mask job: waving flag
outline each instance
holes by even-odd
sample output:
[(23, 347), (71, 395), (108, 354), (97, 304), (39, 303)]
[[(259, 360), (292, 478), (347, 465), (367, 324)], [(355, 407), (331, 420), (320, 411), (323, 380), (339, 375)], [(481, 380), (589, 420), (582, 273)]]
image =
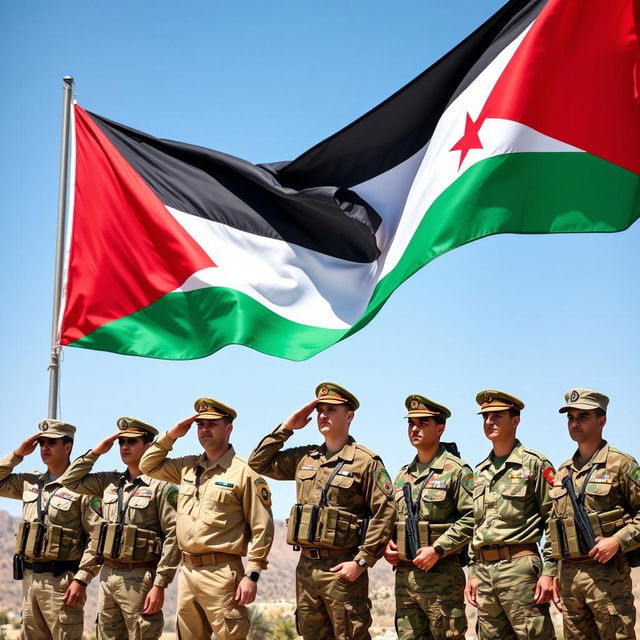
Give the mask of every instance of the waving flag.
[(626, 229), (639, 217), (640, 157), (639, 52), (633, 0), (591, 0), (587, 11), (583, 0), (512, 0), (463, 42), (401, 90), (355, 122), (288, 163), (257, 165), (201, 147), (159, 139), (75, 107), (75, 196), (60, 344), (157, 358), (182, 359), (203, 357), (229, 344), (242, 344), (272, 355), (298, 360), (308, 358), (367, 325), (401, 282), (439, 255), (476, 239), (498, 233), (612, 232)]

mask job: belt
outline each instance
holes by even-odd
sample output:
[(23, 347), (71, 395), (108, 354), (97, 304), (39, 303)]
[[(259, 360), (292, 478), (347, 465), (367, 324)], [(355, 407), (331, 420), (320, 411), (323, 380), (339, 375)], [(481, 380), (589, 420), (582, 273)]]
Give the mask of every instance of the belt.
[(110, 559), (111, 558), (104, 558), (104, 564), (110, 567), (120, 569), (148, 568), (154, 567), (154, 568), (158, 565), (158, 560), (145, 561), (139, 562), (128, 562)]
[(185, 552), (182, 552), (182, 561), (187, 565), (196, 567), (213, 565), (235, 561), (240, 561), (240, 556), (238, 555), (219, 552), (214, 552), (203, 554), (189, 554)]
[(24, 568), (32, 570), (35, 574), (47, 573), (51, 573), (55, 576), (60, 575), (65, 572), (70, 570), (76, 572), (79, 568), (80, 564), (80, 560), (64, 561), (38, 562), (33, 562), (25, 559), (24, 564)]
[(501, 560), (507, 560), (520, 557), (534, 555), (538, 557), (539, 553), (537, 544), (533, 543), (529, 544), (495, 545), (474, 548), (473, 553), (480, 561), (487, 562), (493, 562)]
[(300, 551), (302, 556), (309, 559), (316, 560), (354, 555), (355, 557), (355, 552), (353, 548), (344, 549), (322, 548), (313, 548), (301, 547)]

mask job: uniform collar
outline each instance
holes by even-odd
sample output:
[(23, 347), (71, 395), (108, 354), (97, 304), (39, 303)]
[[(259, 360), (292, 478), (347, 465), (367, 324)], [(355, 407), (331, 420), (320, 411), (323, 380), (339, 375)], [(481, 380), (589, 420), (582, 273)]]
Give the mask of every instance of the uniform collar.
[[(443, 472), (447, 455), (446, 449), (441, 444), (435, 456), (426, 469), (426, 471), (430, 470)], [(419, 475), (417, 465), (421, 464), (418, 459), (417, 454), (408, 467), (407, 471), (416, 478)], [(421, 474), (425, 474), (424, 470)]]
[[(520, 441), (516, 439), (514, 447), (506, 459), (503, 468), (510, 464), (515, 464), (520, 465), (522, 462), (522, 455), (523, 447)], [(489, 455), (478, 465), (478, 470), (483, 471), (491, 465), (495, 456), (494, 455), (492, 450)]]
[(582, 467), (578, 470), (576, 466), (576, 460), (579, 456), (579, 449), (576, 450), (570, 462), (571, 467), (578, 473), (595, 465), (602, 464), (606, 464), (606, 462), (610, 448), (606, 440), (603, 440), (600, 448), (596, 450), (591, 459)]
[(234, 447), (230, 444), (228, 450), (217, 460), (215, 464), (207, 466), (207, 462), (206, 453), (201, 454), (197, 462), (197, 466), (201, 467), (205, 470), (209, 468), (214, 468), (219, 465), (222, 469), (226, 470), (230, 467), (235, 455)]
[[(353, 462), (355, 457), (356, 443), (352, 436), (348, 436), (348, 440), (341, 450), (331, 457), (337, 457), (347, 462)], [(312, 457), (319, 458), (327, 454), (326, 444), (322, 444), (313, 451), (308, 454)]]

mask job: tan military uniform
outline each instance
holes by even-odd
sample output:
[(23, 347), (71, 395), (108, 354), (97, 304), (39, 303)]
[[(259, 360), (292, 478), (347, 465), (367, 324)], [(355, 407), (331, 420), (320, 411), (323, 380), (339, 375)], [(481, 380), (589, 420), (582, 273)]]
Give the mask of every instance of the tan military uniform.
[[(178, 490), (174, 485), (142, 475), (132, 481), (127, 477), (123, 486), (124, 524), (130, 524), (156, 533), (162, 541), (162, 548), (158, 559), (125, 566), (105, 558), (105, 565), (101, 573), (97, 635), (100, 640), (121, 640), (127, 637), (133, 640), (155, 640), (161, 636), (164, 624), (162, 611), (149, 615), (141, 615), (147, 594), (153, 585), (166, 588), (173, 579), (180, 560), (180, 552), (176, 541), (175, 505)], [(118, 523), (118, 486), (123, 474), (117, 471), (90, 473), (99, 456), (90, 451), (74, 461), (60, 479), (64, 486), (81, 494), (102, 496), (103, 521)]]
[(553, 482), (553, 467), (545, 457), (534, 450), (525, 448), (516, 439), (516, 445), (499, 470), (493, 468), (493, 453), (476, 467), (475, 482), (473, 497), (475, 525), (472, 543), (470, 575), (477, 577), (478, 621), (478, 636), (480, 640), (545, 639), (555, 637), (548, 604), (535, 605), (534, 595), (538, 579), (542, 574), (552, 576), (556, 575), (556, 562), (552, 559), (550, 544), (547, 539), (543, 553), (544, 563), (540, 561), (537, 546), (542, 536), (551, 507), (550, 489)]
[(77, 535), (68, 537), (62, 555), (64, 559), (55, 561), (41, 560), (25, 555), (25, 571), (22, 583), (23, 623), (23, 638), (27, 640), (54, 639), (59, 640), (81, 640), (83, 631), (83, 603), (70, 606), (63, 603), (63, 596), (74, 578), (87, 584), (98, 573), (100, 566), (86, 548), (92, 529), (99, 519), (97, 512), (91, 507), (91, 499), (65, 489), (58, 480), (49, 481), (47, 474), (34, 473), (10, 473), (24, 458), (10, 454), (0, 460), (0, 496), (23, 500), (23, 521), (35, 522), (38, 518), (37, 500), (40, 493), (42, 507), (45, 512), (45, 525), (54, 525), (75, 531)]
[[(581, 640), (585, 638), (616, 640), (635, 638), (634, 628), (636, 616), (629, 565), (624, 553), (640, 546), (640, 468), (634, 458), (610, 446), (604, 441), (587, 464), (579, 468), (576, 462), (579, 452), (559, 468), (551, 494), (553, 505), (549, 526), (552, 534), (554, 556), (562, 559), (560, 571), (560, 588), (565, 610), (563, 621), (565, 640)], [(574, 547), (571, 531), (574, 515), (573, 507), (562, 482), (571, 469), (576, 495), (584, 491), (584, 506), (590, 516), (596, 538), (613, 536), (620, 542), (621, 552), (604, 565), (581, 554), (581, 550)]]
[(249, 464), (256, 471), (274, 479), (296, 481), (297, 500), (299, 504), (319, 504), (322, 491), (339, 461), (346, 462), (332, 480), (327, 495), (327, 505), (349, 511), (360, 519), (371, 518), (365, 538), (359, 546), (351, 549), (303, 549), (296, 573), (297, 605), (296, 619), (299, 633), (305, 638), (320, 640), (327, 638), (368, 638), (371, 621), (370, 609), (371, 603), (368, 597), (368, 576), (366, 571), (353, 583), (346, 583), (328, 570), (341, 562), (362, 559), (369, 568), (381, 557), (391, 534), (395, 511), (391, 481), (380, 458), (350, 437), (346, 445), (332, 457), (327, 458), (325, 445), (311, 445), (279, 451), (293, 432), (280, 426), (260, 442), (249, 458)]
[[(464, 639), (467, 626), (464, 601), (465, 579), (458, 552), (467, 546), (473, 533), (473, 503), (471, 495), (473, 487), (473, 473), (468, 465), (441, 446), (432, 462), (419, 471), (417, 458), (400, 470), (395, 480), (395, 496), (398, 523), (403, 523), (408, 513), (403, 487), (406, 482), (411, 485), (413, 502), (419, 500), (419, 520), (423, 523), (420, 542), (420, 546), (438, 545), (444, 552), (440, 560), (427, 573), (408, 561), (402, 561), (397, 567), (395, 584), (396, 606), (396, 627), (400, 640), (422, 639), (427, 640)], [(405, 557), (405, 550), (400, 548), (401, 557)]]
[(266, 482), (252, 471), (244, 460), (236, 456), (232, 446), (213, 466), (207, 466), (206, 454), (170, 459), (165, 458), (175, 442), (165, 433), (145, 453), (140, 464), (141, 470), (153, 477), (178, 484), (180, 488), (177, 509), (177, 538), (184, 560), (180, 573), (178, 607), (178, 635), (181, 640), (208, 638), (213, 630), (218, 640), (243, 639), (247, 637), (249, 626), (246, 607), (236, 606), (235, 595), (238, 584), (245, 573), (241, 560), (251, 543), (247, 566), (247, 573), (266, 569), (268, 555), (273, 539), (273, 523), (270, 506), (270, 493)]

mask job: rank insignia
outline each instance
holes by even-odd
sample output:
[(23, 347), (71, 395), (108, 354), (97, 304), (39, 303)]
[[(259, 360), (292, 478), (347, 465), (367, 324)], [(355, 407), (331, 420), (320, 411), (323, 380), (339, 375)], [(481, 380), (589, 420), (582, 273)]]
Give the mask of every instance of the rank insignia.
[(171, 484), (168, 488), (165, 495), (168, 503), (175, 509), (177, 505), (179, 490), (176, 485)]
[(137, 497), (144, 498), (148, 498), (152, 497), (153, 493), (151, 489), (148, 487), (140, 487), (135, 491), (134, 496)]
[(611, 483), (611, 475), (606, 473), (601, 473), (603, 474), (595, 474), (590, 478), (590, 482), (597, 483), (602, 483), (607, 484)]
[(549, 485), (550, 484), (551, 486), (555, 486), (555, 469), (551, 466), (549, 466), (543, 470), (543, 476)]
[(473, 492), (474, 486), (474, 473), (468, 473), (463, 477), (461, 482), (464, 489), (470, 494)]
[(443, 489), (447, 489), (447, 485), (446, 481), (440, 480), (432, 480), (427, 484), (427, 488)]
[(375, 473), (375, 479), (376, 483), (381, 490), (389, 497), (393, 497), (393, 486), (391, 480), (387, 471), (383, 467)]
[(256, 493), (263, 504), (268, 507), (271, 506), (271, 495), (270, 491), (266, 482), (263, 477), (258, 477), (254, 482)]
[(640, 465), (637, 465), (637, 464), (630, 468), (630, 469), (628, 473), (629, 477), (634, 481), (634, 483), (640, 486)]
[(313, 470), (316, 468), (312, 465), (305, 465), (299, 468), (302, 470)]
[(571, 393), (570, 397), (570, 401), (573, 402), (577, 401), (579, 399), (579, 395), (578, 391), (574, 390)]
[(318, 396), (320, 397), (325, 396), (329, 394), (329, 390), (327, 386), (322, 386), (319, 391)]
[(419, 404), (418, 400), (414, 398), (415, 399), (412, 399), (410, 403), (410, 407), (411, 409), (415, 409), (418, 408)]

